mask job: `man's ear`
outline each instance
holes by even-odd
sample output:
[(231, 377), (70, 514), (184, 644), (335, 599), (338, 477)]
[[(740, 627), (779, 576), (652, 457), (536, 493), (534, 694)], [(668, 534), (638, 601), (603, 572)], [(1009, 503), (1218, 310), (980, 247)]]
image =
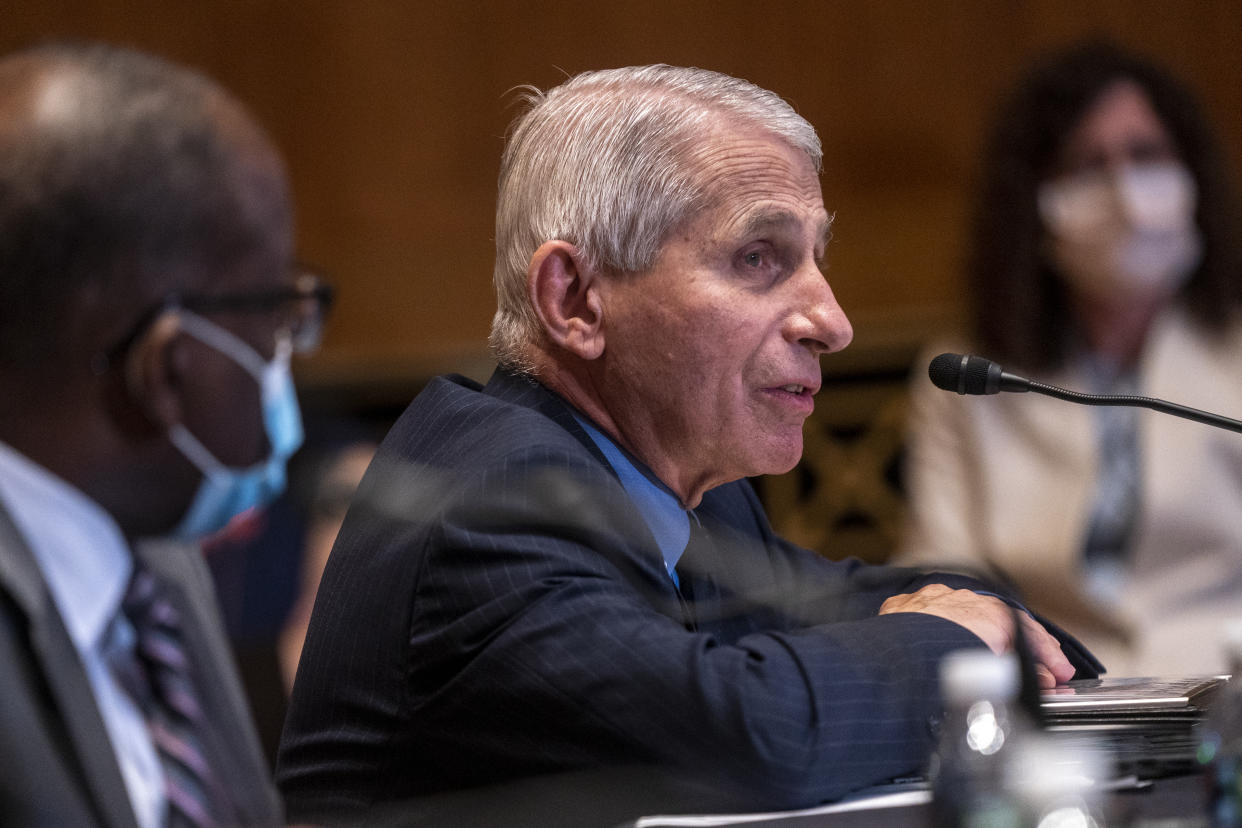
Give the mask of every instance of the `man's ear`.
[(529, 296), (546, 335), (553, 344), (586, 360), (597, 359), (604, 351), (603, 315), (597, 282), (598, 274), (584, 266), (576, 247), (564, 241), (548, 241), (539, 247), (532, 256), (528, 271), (527, 287)]
[(179, 318), (174, 310), (161, 314), (127, 352), (124, 366), (126, 390), (133, 404), (157, 430), (166, 431), (183, 420), (184, 410), (180, 389), (186, 375), (188, 355), (184, 338), (180, 336)]

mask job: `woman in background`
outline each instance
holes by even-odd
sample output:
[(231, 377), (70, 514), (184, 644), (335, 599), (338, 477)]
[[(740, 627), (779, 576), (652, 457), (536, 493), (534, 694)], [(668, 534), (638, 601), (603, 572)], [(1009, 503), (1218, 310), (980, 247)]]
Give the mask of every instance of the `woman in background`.
[[(979, 353), (1022, 375), (1079, 391), (1153, 396), (1242, 418), (1242, 227), (1219, 149), (1189, 92), (1159, 67), (1107, 43), (1091, 42), (1050, 56), (1034, 67), (1000, 112), (986, 150), (968, 263), (972, 315), (970, 336), (932, 349)], [(1140, 409), (1085, 407), (1027, 393), (967, 398), (936, 389), (917, 371), (906, 473), (910, 510), (902, 562), (979, 571), (1012, 583), (1032, 607), (1077, 633), (1115, 675), (1164, 675), (1218, 672), (1225, 666), (1219, 635), (1225, 617), (1242, 615), (1242, 435)]]

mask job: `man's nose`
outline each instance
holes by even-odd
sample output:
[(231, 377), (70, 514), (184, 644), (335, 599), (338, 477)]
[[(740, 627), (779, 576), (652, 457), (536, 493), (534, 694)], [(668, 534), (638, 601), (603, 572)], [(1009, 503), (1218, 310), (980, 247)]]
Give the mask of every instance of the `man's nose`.
[(808, 272), (800, 276), (798, 303), (788, 319), (786, 338), (790, 341), (805, 345), (816, 355), (835, 352), (844, 348), (853, 340), (852, 326), (822, 272), (817, 268), (808, 268)]

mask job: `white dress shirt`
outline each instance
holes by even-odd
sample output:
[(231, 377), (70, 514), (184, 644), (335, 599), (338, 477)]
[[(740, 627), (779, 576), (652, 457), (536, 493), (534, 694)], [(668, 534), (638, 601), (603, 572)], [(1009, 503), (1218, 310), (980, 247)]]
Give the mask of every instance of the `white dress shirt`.
[(141, 828), (157, 828), (162, 825), (165, 807), (161, 767), (141, 712), (115, 679), (105, 660), (105, 646), (132, 646), (135, 633), (118, 611), (132, 571), (132, 554), (118, 526), (108, 513), (80, 491), (0, 441), (0, 498), (35, 557), (65, 626), (82, 660)]

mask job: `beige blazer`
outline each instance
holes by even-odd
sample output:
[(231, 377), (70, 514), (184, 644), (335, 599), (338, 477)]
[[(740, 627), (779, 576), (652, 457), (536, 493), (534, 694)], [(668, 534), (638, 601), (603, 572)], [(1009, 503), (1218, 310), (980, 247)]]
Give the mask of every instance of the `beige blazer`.
[[(910, 503), (904, 543), (896, 562), (971, 570), (981, 568), (1011, 579), (1032, 607), (1079, 636), (1114, 675), (1177, 675), (1225, 671), (1221, 640), (1223, 621), (1242, 614), (1242, 435), (1148, 410), (1139, 412), (1141, 510), (1131, 557), (1124, 572), (1119, 597), (1113, 605), (1092, 596), (1084, 584), (1081, 555), (1097, 466), (1091, 408), (1029, 393), (1007, 393), (989, 397), (966, 397), (934, 388), (922, 370), (914, 373), (906, 478)], [(1213, 339), (1192, 325), (1180, 310), (1171, 310), (1157, 321), (1140, 366), (1140, 393), (1242, 420), (1242, 324)], [(1086, 390), (1085, 378), (1072, 372), (1037, 379), (1074, 390)], [(950, 343), (928, 352), (970, 352), (970, 348)]]

